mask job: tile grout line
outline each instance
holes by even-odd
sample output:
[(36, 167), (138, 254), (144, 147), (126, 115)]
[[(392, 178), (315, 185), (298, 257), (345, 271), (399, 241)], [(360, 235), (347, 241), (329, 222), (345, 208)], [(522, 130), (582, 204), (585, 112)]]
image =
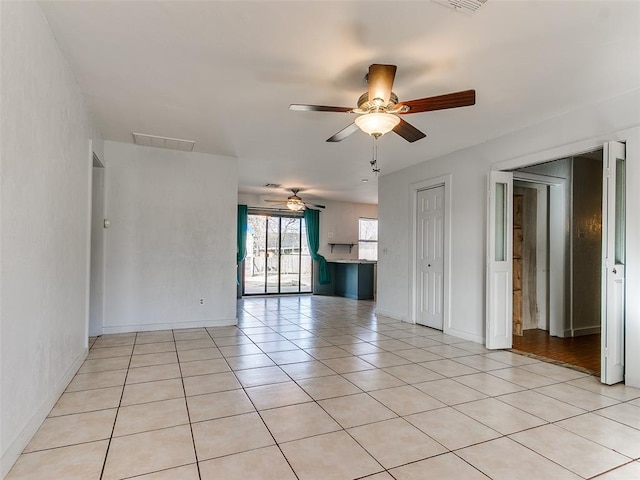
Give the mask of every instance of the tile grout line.
[[(354, 442), (358, 445), (382, 468), (382, 472), (376, 472), (372, 474), (368, 475), (364, 477), (358, 477), (361, 478), (365, 478), (369, 476), (384, 472), (388, 472), (388, 470), (362, 445), (353, 437), (345, 427), (340, 424), (337, 419), (336, 419), (328, 412), (323, 407), (318, 400), (311, 396), (297, 381), (297, 380), (290, 376), (286, 371), (282, 369), (280, 365), (276, 364), (290, 379), (294, 384), (308, 395), (312, 400), (312, 402), (301, 402), (304, 403), (313, 403), (316, 405), (336, 423), (342, 430), (339, 430), (335, 432), (341, 431), (348, 435)], [(256, 407), (256, 410), (260, 416), (260, 417), (272, 436), (283, 456), (298, 478), (298, 476), (295, 471), (289, 462), (288, 458), (284, 454), (280, 446), (280, 443), (276, 440), (268, 426), (262, 417), (259, 410)], [(335, 372), (340, 378), (342, 378), (353, 385), (355, 387), (362, 391), (362, 393), (366, 394), (375, 401), (377, 400), (366, 392), (342, 376), (342, 374)], [(305, 437), (301, 439), (291, 440), (291, 442), (301, 440), (331, 433), (336, 433), (334, 432), (328, 432), (328, 433), (312, 435)], [(319, 362), (324, 365), (331, 370), (331, 367), (330, 367), (320, 360), (314, 357), (310, 354), (313, 359)], [(300, 347), (299, 347), (301, 351), (306, 351)], [(274, 409), (279, 408), (284, 408), (282, 407), (274, 407)], [(339, 398), (344, 396), (334, 397), (335, 398)], [(360, 394), (358, 393), (354, 393), (353, 395)], [(356, 356), (352, 354), (351, 357)], [(349, 358), (348, 356), (343, 358)], [(270, 410), (269, 408), (264, 410)], [(398, 416), (397, 418), (403, 418)], [(378, 423), (376, 422), (370, 422), (373, 423)], [(327, 400), (326, 398), (322, 400)], [(386, 408), (388, 407), (382, 405)], [(397, 415), (394, 411), (393, 413)], [(282, 443), (287, 443), (286, 441)], [(254, 406), (255, 409), (255, 403)]]
[(187, 399), (186, 389), (184, 383), (184, 378), (182, 370), (182, 363), (179, 355), (177, 342), (174, 330), (172, 328), (172, 334), (174, 346), (176, 350), (176, 357), (180, 374), (180, 379), (184, 396), (185, 407), (187, 411), (187, 417), (189, 424), (189, 426), (194, 454), (197, 473), (198, 475), (198, 479), (202, 479), (200, 468), (197, 449), (196, 450), (195, 437), (193, 431), (193, 425), (191, 419), (191, 414), (189, 409), (189, 405)]
[[(390, 469), (386, 469), (383, 465), (382, 466), (374, 456), (359, 442), (353, 437), (347, 429), (341, 426), (345, 432), (346, 433), (362, 448), (383, 468), (386, 473)], [(448, 453), (453, 453), (459, 458), (464, 461), (468, 464), (465, 460), (457, 455), (456, 455), (454, 451), (449, 449), (436, 440), (429, 436), (428, 433), (423, 431), (424, 434), (426, 435), (435, 442), (443, 447), (443, 448), (447, 451), (439, 455), (442, 455)], [(475, 390), (484, 395), (487, 395), (486, 393), (482, 392), (472, 387), (470, 387), (459, 382), (456, 382), (457, 383), (471, 389)], [(402, 418), (403, 420), (416, 428), (413, 424), (407, 421), (404, 417), (399, 415), (395, 411), (394, 414), (398, 415), (396, 418)], [(507, 434), (503, 434), (500, 432), (498, 432), (501, 436), (497, 438), (510, 438)], [(364, 391), (368, 396), (379, 403), (380, 403), (376, 398), (371, 396), (368, 391)], [(525, 387), (519, 386), (521, 385), (513, 384), (524, 389), (519, 391), (523, 391), (532, 390)], [(526, 448), (534, 453), (534, 454), (542, 456), (543, 458), (547, 458), (543, 456), (523, 445)], [(374, 370), (380, 371), (384, 371), (383, 369), (374, 365)], [(348, 381), (350, 381), (348, 379), (343, 376), (343, 374), (338, 373), (338, 375)], [(572, 471), (558, 464), (557, 465), (564, 469), (568, 471)], [(488, 372), (484, 371), (479, 371), (476, 373), (482, 373), (489, 374)], [(496, 398), (496, 396), (490, 395), (487, 396), (487, 398)], [(375, 423), (379, 423), (382, 421), (378, 421), (376, 422), (372, 422), (368, 424), (364, 424), (367, 425), (373, 424)], [(315, 403), (322, 408), (322, 407), (318, 402), (318, 401), (314, 399)], [(540, 420), (542, 420), (547, 424), (548, 424), (552, 423), (542, 419)], [(480, 471), (479, 469), (472, 465), (471, 466), (476, 470)], [(447, 405), (445, 403), (446, 407), (454, 408), (453, 406)], [(496, 439), (492, 439), (484, 442), (478, 442), (479, 445), (479, 443), (483, 443)], [(463, 448), (466, 448), (474, 445), (476, 444), (471, 444), (473, 445), (468, 445)], [(455, 378), (456, 377), (448, 377), (446, 378), (454, 379), (455, 382)], [(469, 418), (471, 418), (467, 415), (462, 412), (459, 413), (461, 413)], [(293, 381), (301, 388), (294, 379), (292, 378)], [(326, 410), (322, 409), (330, 416), (331, 416)], [(400, 467), (405, 465), (400, 465), (396, 467), (393, 468), (395, 468)], [(493, 429), (487, 425), (484, 425), (488, 428)], [(405, 381), (406, 384), (411, 386), (411, 384), (406, 382)], [(432, 457), (428, 457), (428, 458), (432, 458), (438, 456), (436, 455)], [(384, 405), (384, 404), (380, 404), (382, 405), (386, 408), (389, 408)], [(523, 410), (520, 410), (526, 413), (530, 413)], [(505, 365), (505, 368), (509, 368), (509, 366)], [(530, 429), (525, 429), (521, 431), (525, 431)], [(477, 355), (473, 353), (469, 355)], [(415, 362), (411, 363), (414, 364), (418, 364)], [(357, 357), (359, 357), (356, 355), (351, 355)], [(418, 428), (419, 431), (422, 431), (421, 429)], [(476, 420), (472, 418), (472, 419), (472, 420), (479, 421), (477, 420)], [(455, 358), (451, 360), (455, 361)], [(457, 362), (455, 363), (460, 363), (461, 365), (461, 362)], [(400, 380), (404, 382), (402, 379), (398, 379)], [(501, 379), (499, 379), (505, 381), (507, 380)], [(360, 477), (362, 478), (366, 478), (366, 476), (364, 477)], [(538, 428), (536, 427), (530, 427), (533, 428)], [(509, 383), (513, 383), (508, 381), (507, 381)], [(417, 460), (419, 461), (423, 460), (422, 458), (421, 460)], [(397, 377), (394, 376), (395, 378), (399, 378)], [(496, 377), (494, 378), (498, 378), (500, 377)], [(324, 365), (324, 362), (320, 362), (323, 363)], [(458, 411), (457, 409), (454, 410)], [(390, 352), (393, 353), (395, 352)], [(281, 365), (276, 365), (279, 366)], [(384, 372), (387, 373), (389, 372)], [(338, 398), (340, 397), (335, 397)], [(483, 422), (478, 422), (481, 423)]]
[[(486, 399), (495, 399), (506, 405), (514, 408), (522, 412), (537, 418), (544, 422), (541, 425), (525, 428), (512, 433), (504, 434), (497, 432), (500, 436), (496, 438), (464, 446), (454, 450), (450, 450), (443, 445), (445, 452), (428, 458), (432, 458), (449, 453), (453, 453), (457, 458), (462, 460), (467, 464), (480, 471), (478, 468), (468, 462), (458, 454), (459, 451), (477, 445), (490, 442), (499, 439), (506, 438), (525, 449), (540, 457), (541, 457), (565, 470), (574, 472), (567, 467), (565, 467), (559, 463), (532, 449), (512, 438), (516, 434), (532, 430), (550, 425), (556, 425), (565, 430), (605, 449), (608, 451), (620, 453), (614, 449), (582, 435), (571, 431), (569, 429), (557, 424), (566, 420), (583, 416), (592, 413), (626, 428), (635, 431), (640, 430), (616, 418), (610, 418), (598, 413), (608, 408), (614, 407), (625, 404), (634, 405), (630, 402), (636, 401), (639, 397), (621, 399), (616, 397), (620, 396), (625, 392), (619, 393), (615, 396), (611, 396), (594, 391), (589, 388), (590, 384), (583, 382), (579, 385), (573, 385), (572, 382), (588, 377), (571, 378), (562, 380), (534, 372), (529, 373), (543, 376), (553, 381), (552, 383), (544, 386), (566, 385), (570, 387), (578, 388), (588, 394), (585, 400), (590, 408), (575, 407), (584, 411), (580, 413), (574, 414), (554, 421), (546, 420), (533, 413), (521, 408), (521, 405), (510, 405), (501, 398), (512, 393), (529, 392), (537, 393), (546, 397), (552, 400), (566, 403), (564, 401), (542, 392), (538, 392), (538, 389), (544, 387), (528, 387), (511, 382), (510, 381), (492, 374), (496, 370), (480, 370), (474, 374), (457, 375), (452, 377), (446, 376), (443, 379), (452, 380), (458, 384), (470, 389), (486, 395)], [(371, 341), (367, 340), (363, 340), (359, 337), (370, 338), (365, 332), (359, 330), (367, 330), (371, 332), (378, 332), (370, 327), (366, 328), (366, 320), (362, 313), (352, 309), (349, 311), (342, 311), (339, 309), (330, 309), (325, 312), (323, 312), (317, 323), (325, 336), (314, 334), (312, 325), (305, 323), (306, 328), (300, 324), (296, 324), (294, 320), (288, 320), (296, 315), (294, 308), (289, 308), (283, 313), (288, 317), (278, 318), (282, 310), (264, 309), (262, 320), (245, 310), (237, 325), (236, 329), (242, 333), (249, 341), (253, 345), (259, 349), (265, 356), (273, 361), (270, 354), (277, 354), (282, 351), (278, 350), (269, 353), (265, 351), (250, 337), (243, 330), (241, 326), (242, 320), (248, 316), (253, 317), (248, 319), (250, 323), (246, 327), (247, 329), (256, 328), (256, 331), (261, 328), (269, 330), (262, 333), (255, 333), (251, 334), (257, 339), (260, 339), (260, 335), (265, 335), (273, 333), (277, 334), (282, 337), (287, 341), (295, 345), (296, 349), (291, 351), (299, 351), (304, 352), (310, 356), (309, 361), (313, 361), (325, 366), (336, 375), (354, 386), (362, 393), (366, 394), (376, 402), (391, 410), (397, 416), (394, 418), (401, 418), (425, 434), (435, 442), (441, 444), (437, 440), (431, 437), (429, 433), (412, 424), (404, 416), (400, 415), (372, 395), (372, 392), (389, 389), (394, 387), (377, 388), (373, 390), (366, 391), (355, 385), (352, 381), (344, 376), (355, 372), (348, 372), (340, 373), (336, 372), (327, 365), (321, 360), (313, 356), (309, 351), (315, 348), (323, 348), (321, 347), (311, 347), (303, 348), (295, 342), (302, 339), (297, 339), (291, 340), (283, 336), (279, 328), (283, 326), (288, 327), (296, 327), (302, 331), (307, 331), (313, 335), (310, 338), (326, 341), (324, 338), (344, 336), (350, 336), (363, 341), (358, 343), (364, 343), (375, 346), (383, 351), (379, 353), (389, 353), (396, 356), (400, 350), (388, 350), (379, 346)], [(457, 380), (460, 377), (479, 374), (483, 373), (488, 376), (510, 383), (522, 389), (516, 392), (509, 392), (498, 394), (493, 394), (489, 395), (479, 390), (475, 387), (468, 386)], [(128, 364), (125, 374), (119, 401), (117, 406), (115, 415), (102, 466), (100, 478), (104, 476), (107, 460), (110, 450), (112, 441), (114, 437), (115, 428), (120, 414), (120, 410), (123, 406), (122, 404), (127, 383), (128, 376), (131, 371), (135, 349), (137, 343), (143, 339), (138, 337), (140, 332), (136, 332), (134, 337)], [(182, 391), (185, 401), (192, 438), (192, 442), (196, 459), (196, 463), (198, 470), (198, 474), (201, 479), (201, 476), (197, 454), (195, 447), (195, 438), (193, 432), (192, 423), (187, 400), (185, 381), (182, 371), (182, 363), (178, 355), (177, 346), (177, 341), (176, 332), (172, 330), (173, 342), (176, 352), (176, 356), (179, 368), (182, 387)], [(264, 420), (261, 413), (272, 409), (258, 410), (254, 402), (246, 391), (253, 386), (246, 386), (239, 382), (240, 387), (251, 403), (255, 411), (261, 419), (262, 423), (270, 434), (277, 447), (296, 477), (298, 476), (289, 462), (276, 439)], [(282, 366), (305, 362), (279, 363), (274, 360), (274, 366), (288, 378), (287, 382), (291, 381), (296, 386), (306, 392), (306, 390), (299, 384), (299, 380), (294, 379)], [(438, 408), (450, 408), (488, 428), (494, 430), (493, 428), (455, 408), (466, 403), (474, 402), (471, 400), (461, 404), (451, 405), (447, 402), (441, 402), (444, 406), (433, 409), (425, 410), (425, 412), (429, 411), (438, 410)], [(414, 383), (406, 382), (392, 373), (387, 372), (383, 369), (391, 367), (380, 367), (372, 364), (372, 368), (364, 371), (379, 372), (383, 372), (403, 382), (404, 386), (408, 386), (416, 388)], [(380, 342), (387, 340), (399, 341), (408, 345), (407, 349), (417, 348), (429, 352), (423, 347), (417, 347), (410, 344), (399, 339), (394, 335), (386, 335), (382, 334), (381, 337), (388, 337), (376, 340)], [(614, 402), (612, 405), (598, 406), (594, 407), (592, 404), (598, 402), (591, 402), (589, 396), (591, 395), (604, 399)], [(362, 449), (379, 464), (379, 462), (373, 455), (369, 453), (367, 449), (355, 439), (348, 430), (337, 422), (338, 426), (342, 429), (336, 431), (344, 431)], [(330, 418), (334, 418), (319, 404), (320, 400), (317, 400), (309, 395), (311, 400), (308, 402), (301, 402), (302, 404), (307, 403), (314, 403), (320, 407)], [(228, 357), (222, 354), (222, 358), (225, 362), (230, 373), (237, 379), (236, 370), (230, 368)], [(463, 356), (464, 357), (477, 356), (483, 355), (485, 358), (492, 352), (470, 352)], [(617, 466), (607, 471), (613, 471), (625, 465), (631, 464), (636, 460), (623, 454), (619, 454), (632, 460)], [(213, 336), (213, 332), (205, 328), (208, 336), (219, 351), (219, 348)], [(457, 344), (449, 344), (434, 338), (433, 341), (437, 342), (442, 346), (449, 346), (453, 348), (462, 348), (454, 346)], [(384, 331), (390, 334), (398, 334), (405, 329), (398, 328), (394, 330), (390, 328)], [(451, 360), (453, 362), (470, 367), (470, 366), (456, 360), (461, 357), (443, 357), (443, 359)], [(517, 365), (505, 364), (504, 370), (519, 368), (523, 365)], [(347, 351), (350, 356), (338, 358), (356, 358), (365, 361), (358, 355)], [(419, 365), (422, 367), (429, 369), (420, 363), (406, 359), (410, 362), (402, 365)], [(126, 355), (117, 355), (114, 357), (109, 357), (94, 359), (90, 360), (103, 360), (113, 358), (123, 357)], [(332, 342), (328, 342), (333, 346), (337, 348), (346, 345), (354, 345), (357, 343), (337, 345)], [(422, 459), (392, 468), (397, 468), (421, 461), (426, 459)], [(367, 423), (362, 425), (370, 425), (388, 420), (388, 419)], [(343, 328), (336, 327), (338, 318), (343, 326)], [(93, 340), (90, 349), (91, 351), (95, 345), (97, 339)], [(263, 384), (265, 386), (272, 385), (276, 385), (281, 382)], [(86, 375), (92, 375), (102, 373), (100, 372), (91, 372)], [(433, 397), (427, 392), (422, 393), (437, 400), (437, 398)], [(367, 478), (372, 475), (376, 475), (375, 473), (358, 478)], [(394, 344), (389, 344), (387, 348), (395, 348)], [(422, 338), (429, 338), (432, 336), (423, 336), (416, 334)], [(384, 466), (380, 465), (387, 473), (391, 469), (384, 469)], [(303, 439), (310, 438), (317, 435), (303, 437)], [(344, 397), (344, 395), (328, 398), (337, 398)], [(270, 343), (268, 342), (257, 342), (261, 344)], [(617, 393), (617, 391), (612, 390), (611, 394)], [(323, 376), (315, 377), (308, 378), (323, 378)], [(607, 472), (602, 472), (597, 474), (600, 475)], [(313, 318), (313, 313), (308, 314)], [(359, 426), (349, 427), (354, 429)], [(255, 367), (248, 367), (249, 370)], [(99, 388), (109, 388), (107, 387), (96, 387)], [(96, 390), (95, 389), (84, 389), (86, 390)], [(282, 323), (284, 319), (287, 323)], [(456, 354), (454, 350), (451, 354)], [(273, 407), (274, 409), (283, 407)], [(302, 314), (298, 313), (299, 318)], [(294, 330), (284, 330), (287, 331), (296, 331)], [(345, 321), (348, 324), (344, 326)], [(298, 403), (294, 403), (293, 405), (298, 405)], [(160, 343), (158, 342), (149, 342), (152, 343)], [(108, 348), (104, 347), (97, 346), (101, 348)], [(512, 352), (516, 355), (519, 353)], [(142, 402), (145, 403), (153, 403), (151, 402)], [(550, 369), (549, 373), (553, 373)], [(287, 349), (282, 352), (287, 352)], [(147, 381), (152, 383), (152, 380)], [(169, 469), (177, 467), (170, 467)], [(184, 340), (190, 340), (189, 338)], [(290, 405), (284, 405), (285, 407)], [(256, 449), (250, 449), (249, 451)]]
[(128, 366), (126, 372), (124, 380), (122, 386), (122, 390), (114, 419), (113, 425), (107, 446), (103, 463), (100, 475), (100, 480), (103, 478), (110, 449), (114, 434), (118, 416), (124, 395), (124, 391), (126, 387), (126, 383), (136, 344), (138, 333), (136, 332), (135, 334)]
[[(228, 363), (226, 359), (223, 354), (223, 357), (227, 363), (227, 365), (241, 387), (244, 394), (247, 398), (253, 407), (260, 420), (266, 429), (273, 440), (274, 444), (275, 445), (296, 478), (299, 479), (299, 477), (282, 450), (279, 442), (278, 442), (261, 415), (254, 402), (248, 394), (245, 387), (235, 374), (235, 372)], [(213, 337), (207, 329), (207, 332), (211, 338), (217, 348), (219, 348)], [(262, 448), (267, 448), (265, 447), (259, 447), (248, 451), (253, 451)], [(250, 338), (249, 339), (255, 346), (255, 342)], [(237, 325), (236, 326), (237, 330), (241, 330)], [(243, 452), (237, 452), (240, 453), (245, 453)], [(283, 373), (288, 374), (283, 371)]]

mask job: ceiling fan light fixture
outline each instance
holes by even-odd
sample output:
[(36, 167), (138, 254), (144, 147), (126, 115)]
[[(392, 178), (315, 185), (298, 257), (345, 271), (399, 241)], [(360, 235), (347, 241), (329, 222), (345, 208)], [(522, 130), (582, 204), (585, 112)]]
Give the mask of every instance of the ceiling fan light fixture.
[(305, 205), (303, 201), (298, 197), (294, 195), (294, 196), (289, 197), (286, 204), (287, 208), (293, 211), (299, 211), (303, 209), (304, 209)]
[(372, 136), (381, 136), (393, 130), (400, 122), (400, 118), (397, 116), (392, 114), (380, 112), (375, 112), (373, 113), (365, 114), (358, 117), (355, 120), (356, 125), (364, 132)]

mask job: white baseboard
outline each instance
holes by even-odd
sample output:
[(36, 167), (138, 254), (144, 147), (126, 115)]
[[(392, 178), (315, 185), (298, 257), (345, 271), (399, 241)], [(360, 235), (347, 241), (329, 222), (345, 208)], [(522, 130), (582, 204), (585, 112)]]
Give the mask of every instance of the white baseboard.
[(237, 325), (238, 321), (236, 317), (231, 319), (221, 319), (183, 322), (161, 323), (151, 323), (127, 325), (111, 326), (103, 327), (103, 334), (125, 333), (177, 329), (183, 329), (205, 327), (232, 326)]
[(477, 335), (464, 331), (453, 328), (445, 328), (443, 333), (470, 341), (480, 344), (485, 345), (485, 336)]
[(390, 318), (394, 320), (402, 321), (404, 322), (408, 322), (408, 320), (405, 316), (399, 315), (393, 312), (386, 311), (378, 308), (375, 309), (375, 314), (378, 315)]
[(586, 327), (578, 328), (573, 330), (573, 336), (576, 337), (580, 336), (596, 334), (600, 334), (601, 332), (601, 328), (598, 324), (598, 326)]
[(0, 460), (0, 478), (4, 478), (17, 460), (24, 449), (29, 443), (75, 375), (88, 355), (88, 349), (84, 347), (80, 353), (74, 361), (44, 400), (28, 422), (3, 454)]
[(573, 329), (567, 329), (563, 330), (562, 338), (569, 338), (581, 336), (601, 333), (601, 329), (600, 326), (593, 326), (591, 327), (584, 327)]

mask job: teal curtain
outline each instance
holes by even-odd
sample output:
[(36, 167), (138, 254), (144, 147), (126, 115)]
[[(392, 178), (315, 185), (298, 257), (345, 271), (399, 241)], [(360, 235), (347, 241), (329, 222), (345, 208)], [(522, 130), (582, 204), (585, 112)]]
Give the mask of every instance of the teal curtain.
[(237, 216), (237, 283), (239, 286), (241, 277), (240, 265), (244, 260), (246, 256), (246, 241), (247, 233), (248, 211), (247, 205), (238, 205)]
[(304, 212), (304, 216), (306, 227), (308, 245), (312, 259), (318, 262), (319, 266), (319, 283), (325, 285), (330, 283), (330, 272), (326, 260), (322, 255), (318, 254), (320, 233), (319, 214), (319, 210), (310, 209), (306, 208)]

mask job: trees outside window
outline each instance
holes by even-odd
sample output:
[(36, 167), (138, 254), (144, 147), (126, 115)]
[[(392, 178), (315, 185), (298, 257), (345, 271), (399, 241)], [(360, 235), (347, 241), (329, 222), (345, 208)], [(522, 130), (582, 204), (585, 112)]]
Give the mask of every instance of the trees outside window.
[(359, 230), (358, 253), (359, 260), (370, 260), (377, 261), (378, 255), (378, 220), (369, 218), (359, 218)]

